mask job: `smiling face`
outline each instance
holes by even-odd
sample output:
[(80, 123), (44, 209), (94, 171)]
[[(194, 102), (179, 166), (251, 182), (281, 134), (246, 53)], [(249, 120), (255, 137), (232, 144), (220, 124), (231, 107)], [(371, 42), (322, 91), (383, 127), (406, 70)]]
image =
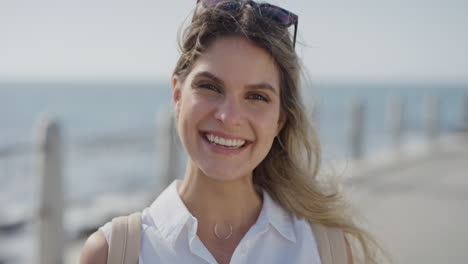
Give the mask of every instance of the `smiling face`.
[(280, 119), (280, 88), (279, 71), (271, 56), (264, 50), (252, 44), (244, 38), (236, 36), (216, 38), (196, 61), (183, 83), (176, 75), (173, 79), (173, 99), (175, 103), (178, 130), (181, 141), (189, 155), (189, 166), (197, 172), (216, 180), (234, 180), (246, 177), (252, 177), (252, 172), (268, 153), (275, 137), (279, 132), (283, 123)]

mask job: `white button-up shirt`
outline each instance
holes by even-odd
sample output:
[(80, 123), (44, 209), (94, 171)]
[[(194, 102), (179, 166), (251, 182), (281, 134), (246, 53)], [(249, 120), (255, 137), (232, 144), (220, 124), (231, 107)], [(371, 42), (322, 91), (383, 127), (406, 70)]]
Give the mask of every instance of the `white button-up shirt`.
[[(176, 180), (161, 193), (151, 206), (142, 211), (142, 232), (139, 264), (178, 263), (204, 264), (208, 263), (213, 264), (218, 263), (201, 241), (197, 235), (197, 220), (188, 210), (178, 194), (177, 188), (178, 180)], [(233, 253), (230, 263), (234, 264), (243, 263), (297, 264), (319, 264), (320, 260), (316, 241), (310, 225), (306, 220), (298, 218), (281, 207), (264, 190), (262, 208), (256, 223), (250, 228)], [(111, 223), (109, 222), (99, 229), (104, 232), (106, 239), (109, 244), (111, 232)]]

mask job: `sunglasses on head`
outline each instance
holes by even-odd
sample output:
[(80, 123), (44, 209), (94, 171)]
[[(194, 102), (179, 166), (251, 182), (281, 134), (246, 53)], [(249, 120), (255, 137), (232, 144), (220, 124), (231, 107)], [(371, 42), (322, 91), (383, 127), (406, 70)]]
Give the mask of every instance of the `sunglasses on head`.
[(276, 22), (276, 23), (285, 27), (289, 27), (294, 24), (293, 47), (295, 47), (297, 30), (298, 22), (298, 16), (291, 12), (277, 6), (266, 3), (258, 3), (251, 0), (239, 1), (241, 0), (197, 0), (197, 4), (201, 2), (201, 3), (204, 8), (219, 8), (224, 10), (231, 11), (239, 10), (243, 4), (248, 4), (261, 16), (267, 17), (271, 19)]

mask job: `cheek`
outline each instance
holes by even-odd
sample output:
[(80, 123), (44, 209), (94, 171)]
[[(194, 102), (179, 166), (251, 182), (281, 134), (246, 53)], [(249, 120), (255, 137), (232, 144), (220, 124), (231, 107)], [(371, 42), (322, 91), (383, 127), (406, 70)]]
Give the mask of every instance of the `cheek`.
[(185, 111), (186, 111), (188, 116), (190, 116), (193, 120), (197, 120), (206, 116), (210, 111), (213, 106), (207, 102), (203, 98), (195, 96), (193, 96), (187, 100), (186, 105)]
[(274, 111), (269, 111), (271, 112), (263, 113), (256, 113), (255, 117), (252, 121), (254, 125), (258, 130), (259, 135), (258, 136), (265, 139), (265, 140), (272, 141), (277, 134), (279, 115), (279, 114)]
[(213, 108), (213, 104), (208, 103), (200, 97), (192, 94), (187, 93), (185, 97), (181, 101), (179, 118), (182, 126), (189, 127), (195, 125), (199, 121), (207, 116)]

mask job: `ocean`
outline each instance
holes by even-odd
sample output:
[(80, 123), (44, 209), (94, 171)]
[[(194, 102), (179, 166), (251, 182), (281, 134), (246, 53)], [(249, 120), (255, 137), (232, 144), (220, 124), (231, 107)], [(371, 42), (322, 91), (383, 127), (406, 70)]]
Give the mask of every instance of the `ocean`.
[[(152, 187), (158, 170), (157, 159), (160, 154), (155, 149), (155, 138), (157, 134), (157, 113), (162, 109), (171, 110), (171, 87), (169, 82), (49, 82), (31, 83), (0, 83), (0, 182), (0, 205), (13, 203), (28, 204), (32, 201), (32, 194), (34, 190), (34, 129), (40, 116), (46, 114), (59, 120), (62, 129), (65, 146), (65, 173), (66, 197), (68, 202), (81, 201), (103, 191), (114, 191)], [(463, 103), (468, 94), (468, 85), (452, 84), (356, 83), (344, 83), (322, 82), (303, 90), (304, 102), (308, 107), (312, 105), (316, 108), (315, 123), (318, 129), (325, 159), (346, 159), (350, 157), (347, 131), (350, 125), (349, 105), (357, 99), (365, 103), (365, 153), (371, 153), (389, 147), (388, 135), (385, 123), (385, 107), (389, 98), (399, 97), (405, 103), (405, 139), (410, 140), (424, 137), (424, 97), (437, 95), (440, 99), (440, 120), (442, 133), (460, 130), (463, 125)]]
[[(150, 191), (158, 187), (159, 156), (164, 154), (156, 150), (156, 139), (158, 131), (157, 118), (159, 111), (163, 110), (167, 114), (171, 107), (171, 82), (141, 82), (22, 82), (0, 83), (0, 215), (16, 208), (21, 211), (31, 211), (34, 206), (34, 196), (37, 191), (34, 170), (35, 130), (38, 119), (44, 115), (55, 117), (60, 123), (64, 141), (64, 182), (66, 205), (71, 206), (89, 201), (103, 193), (137, 191)], [(306, 106), (315, 108), (314, 123), (318, 129), (324, 160), (345, 160), (350, 158), (348, 134), (350, 123), (350, 104), (358, 99), (365, 104), (364, 135), (364, 150), (367, 156), (390, 147), (385, 119), (385, 109), (389, 98), (400, 98), (404, 103), (405, 141), (423, 140), (425, 136), (424, 102), (427, 96), (437, 96), (440, 100), (440, 121), (441, 133), (449, 133), (461, 130), (464, 124), (464, 104), (468, 97), (468, 85), (459, 84), (427, 83), (356, 83), (320, 82), (303, 89), (303, 98)], [(0, 242), (0, 255), (10, 249)], [(10, 237), (2, 242), (16, 240), (15, 235)]]

